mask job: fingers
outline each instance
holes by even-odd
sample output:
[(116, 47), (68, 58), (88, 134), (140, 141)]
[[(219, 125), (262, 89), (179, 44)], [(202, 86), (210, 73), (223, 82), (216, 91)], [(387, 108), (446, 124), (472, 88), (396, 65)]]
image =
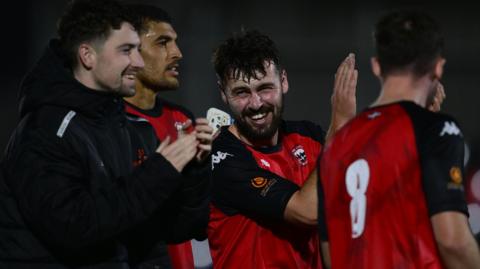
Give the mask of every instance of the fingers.
[(344, 60), (340, 65), (337, 70), (335, 77), (334, 88), (334, 94), (337, 93), (342, 94), (343, 92), (355, 90), (351, 88), (356, 86), (357, 79), (359, 74), (355, 68), (355, 55), (351, 52)]
[(192, 121), (189, 119), (187, 120), (182, 124), (178, 125), (177, 126), (177, 132), (179, 137), (182, 136), (184, 136), (186, 134), (186, 130), (192, 125)]
[(209, 124), (208, 120), (204, 118), (197, 118), (196, 120), (196, 124), (195, 129), (197, 132), (198, 133), (204, 133), (211, 134), (213, 133), (213, 129)]
[(180, 137), (174, 142), (163, 148), (159, 153), (163, 155), (179, 172), (182, 171), (186, 164), (192, 160), (195, 156), (197, 152), (197, 148), (199, 143), (196, 138), (196, 133), (192, 132), (191, 134), (186, 134)]
[(346, 66), (343, 80), (344, 80), (342, 84), (343, 84), (343, 88), (341, 90), (345, 91), (349, 91), (350, 89), (349, 87), (351, 83), (352, 79), (354, 75), (355, 67), (355, 55), (352, 53), (350, 53), (345, 61), (346, 61)]
[(443, 85), (439, 82), (436, 86), (436, 90), (434, 98), (433, 97), (432, 103), (428, 105), (428, 109), (433, 112), (438, 112), (441, 110), (441, 106), (444, 101), (446, 97), (445, 91)]
[(335, 77), (334, 87), (331, 99), (332, 107), (332, 118), (331, 127), (334, 132), (342, 126), (356, 114), (356, 89), (358, 78), (358, 72), (355, 68), (355, 54), (350, 53), (343, 61), (338, 68)]
[(157, 148), (156, 151), (157, 153), (161, 153), (166, 147), (170, 142), (170, 136), (167, 136), (160, 144)]
[(196, 130), (197, 132), (196, 137), (198, 142), (199, 140), (198, 151), (196, 157), (197, 161), (202, 162), (209, 154), (211, 152), (213, 139), (214, 139), (213, 134), (213, 128), (207, 124), (209, 124), (209, 123), (207, 119), (203, 118), (198, 118), (196, 121)]

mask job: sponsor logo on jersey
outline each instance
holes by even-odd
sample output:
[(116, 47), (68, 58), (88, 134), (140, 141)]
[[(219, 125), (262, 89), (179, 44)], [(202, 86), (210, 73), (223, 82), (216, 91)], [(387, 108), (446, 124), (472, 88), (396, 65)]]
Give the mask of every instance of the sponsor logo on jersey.
[(263, 189), (260, 194), (263, 197), (265, 197), (271, 188), (277, 181), (278, 180), (274, 178), (270, 180), (269, 179), (266, 185)]
[(183, 133), (185, 130), (185, 122), (180, 122), (176, 121), (174, 124), (174, 126), (178, 133)]
[(260, 159), (261, 165), (265, 167), (270, 168), (271, 167), (269, 162), (264, 159)]
[(296, 158), (300, 165), (304, 166), (308, 163), (307, 156), (304, 149), (302, 145), (298, 145), (294, 147), (292, 151), (293, 156)]
[(463, 190), (463, 188), (462, 181), (463, 181), (461, 169), (457, 166), (452, 166), (449, 172), (451, 181), (451, 182), (448, 183), (448, 189), (456, 189)]
[(212, 167), (211, 167), (213, 171), (214, 169), (215, 164), (219, 164), (222, 160), (225, 160), (228, 156), (232, 156), (234, 155), (229, 153), (218, 151), (217, 150), (216, 154), (212, 154), (211, 161)]
[(252, 179), (251, 178), (251, 183), (253, 187), (258, 188), (262, 188), (267, 185), (268, 180), (266, 178), (262, 177), (256, 177)]
[(369, 119), (371, 120), (376, 118), (380, 116), (381, 114), (381, 112), (375, 111), (367, 115), (368, 119)]
[(444, 136), (445, 134), (450, 135), (461, 135), (460, 129), (458, 128), (454, 122), (447, 122), (447, 120), (444, 124), (444, 126), (440, 134), (440, 136)]
[[(147, 156), (144, 149), (137, 149), (137, 154), (136, 158), (133, 162), (133, 166), (136, 167), (140, 165), (145, 161), (146, 161), (148, 157)], [(103, 165), (103, 162), (102, 163)]]

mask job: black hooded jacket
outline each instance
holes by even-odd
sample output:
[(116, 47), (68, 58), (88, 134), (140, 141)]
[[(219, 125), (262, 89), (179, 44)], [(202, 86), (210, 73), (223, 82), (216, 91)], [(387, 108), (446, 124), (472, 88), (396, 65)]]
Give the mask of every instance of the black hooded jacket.
[[(173, 194), (178, 193), (188, 196), (191, 190), (181, 191), (189, 179), (180, 174), (163, 156), (155, 152), (157, 142), (151, 126), (144, 122), (126, 120), (122, 98), (114, 95), (89, 89), (75, 79), (63, 62), (55, 39), (31, 72), (27, 74), (21, 86), (20, 101), (21, 121), (12, 135), (2, 160), (2, 175), (0, 181), (0, 268), (129, 268), (128, 261), (134, 255), (142, 255), (136, 246), (132, 252), (131, 246), (162, 240), (178, 242), (189, 238), (192, 234), (185, 234), (196, 225), (182, 214), (164, 217), (169, 211), (165, 206)], [(193, 208), (197, 205), (185, 205)]]

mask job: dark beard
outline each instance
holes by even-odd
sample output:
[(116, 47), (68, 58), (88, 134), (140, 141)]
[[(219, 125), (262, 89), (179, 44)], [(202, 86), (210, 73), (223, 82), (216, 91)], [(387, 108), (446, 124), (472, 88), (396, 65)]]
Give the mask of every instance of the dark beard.
[(273, 116), (272, 123), (267, 128), (259, 130), (252, 129), (242, 118), (235, 118), (234, 124), (237, 126), (239, 133), (250, 141), (268, 140), (272, 138), (277, 132), (282, 121), (283, 109), (283, 98), (279, 110), (276, 114), (273, 112), (274, 108), (265, 108), (255, 112), (255, 113), (262, 112), (272, 112)]

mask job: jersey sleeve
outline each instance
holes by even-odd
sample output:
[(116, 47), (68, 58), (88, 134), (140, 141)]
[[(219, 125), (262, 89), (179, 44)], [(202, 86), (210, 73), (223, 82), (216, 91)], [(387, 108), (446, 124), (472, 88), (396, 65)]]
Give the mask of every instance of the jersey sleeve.
[(234, 145), (226, 143), (219, 144), (214, 142), (214, 148), (212, 156), (212, 203), (227, 215), (234, 215), (239, 213), (253, 218), (268, 219), (283, 219), (284, 211), (287, 204), (293, 193), (299, 189), (298, 185), (269, 171), (263, 169), (259, 167), (250, 152), (241, 145)]
[(468, 211), (465, 198), (464, 188), (464, 168), (463, 164), (464, 158), (464, 142), (462, 134), (457, 124), (453, 119), (445, 117), (438, 117), (426, 132), (422, 144), (421, 153), (423, 185), (430, 216), (446, 211), (458, 211), (468, 215)]

